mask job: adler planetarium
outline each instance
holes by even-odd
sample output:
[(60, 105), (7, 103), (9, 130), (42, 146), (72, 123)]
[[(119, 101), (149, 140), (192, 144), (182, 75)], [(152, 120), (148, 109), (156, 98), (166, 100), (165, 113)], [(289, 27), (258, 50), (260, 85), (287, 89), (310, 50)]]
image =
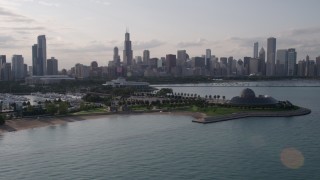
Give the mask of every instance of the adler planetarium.
[(246, 88), (241, 92), (240, 96), (233, 97), (228, 103), (231, 105), (240, 106), (276, 106), (279, 102), (279, 101), (271, 97), (266, 95), (262, 95), (256, 96), (253, 90), (252, 89)]

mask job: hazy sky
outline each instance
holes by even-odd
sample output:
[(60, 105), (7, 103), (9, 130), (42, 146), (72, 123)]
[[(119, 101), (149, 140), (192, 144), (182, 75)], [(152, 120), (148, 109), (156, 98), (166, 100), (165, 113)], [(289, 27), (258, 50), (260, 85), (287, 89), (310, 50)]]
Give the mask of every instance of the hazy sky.
[(320, 0), (315, 0), (0, 0), (0, 54), (6, 54), (9, 62), (13, 54), (23, 54), (26, 64), (31, 65), (31, 46), (37, 42), (37, 36), (43, 34), (47, 36), (47, 57), (55, 56), (59, 61), (59, 68), (65, 67), (69, 68), (78, 62), (88, 65), (95, 59), (100, 65), (107, 65), (108, 60), (112, 60), (113, 47), (118, 46), (122, 55), (124, 36), (127, 26), (133, 42), (134, 56), (142, 55), (143, 49), (149, 49), (152, 57), (161, 57), (171, 53), (176, 54), (177, 50), (184, 49), (192, 56), (200, 56), (205, 53), (205, 49), (212, 49), (212, 54), (219, 56), (233, 56), (237, 59), (253, 55), (253, 42), (258, 41), (266, 50), (266, 39), (272, 36), (277, 38), (277, 49), (297, 48), (298, 60), (303, 59), (308, 53), (312, 59), (320, 55), (320, 25), (319, 14)]

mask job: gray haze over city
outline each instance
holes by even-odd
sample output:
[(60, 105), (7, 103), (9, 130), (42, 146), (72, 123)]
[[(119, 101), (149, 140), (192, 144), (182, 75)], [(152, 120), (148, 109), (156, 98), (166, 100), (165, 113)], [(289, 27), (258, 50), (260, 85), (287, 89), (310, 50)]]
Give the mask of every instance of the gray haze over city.
[(295, 48), (297, 52), (297, 61), (305, 59), (308, 54), (312, 60), (320, 55), (320, 28), (317, 18), (320, 1), (314, 0), (305, 1), (291, 0), (275, 1), (249, 0), (245, 1), (229, 0), (224, 1), (212, 0), (186, 1), (174, 0), (155, 1), (147, 0), (49, 0), (0, 0), (0, 7), (0, 54), (5, 54), (8, 60), (15, 54), (22, 55), (26, 64), (32, 66), (32, 46), (37, 43), (37, 36), (46, 34), (47, 42), (47, 58), (54, 57), (59, 60), (59, 69), (65, 68), (69, 69), (77, 63), (89, 65), (93, 61), (97, 61), (100, 66), (107, 66), (109, 61), (113, 61), (113, 48), (117, 46), (122, 55), (125, 29), (130, 32), (133, 52), (133, 57), (142, 56), (145, 49), (150, 50), (150, 56), (159, 58), (164, 57), (168, 54), (177, 54), (177, 50), (186, 50), (190, 57), (205, 55), (207, 49), (211, 49), (213, 55), (217, 57), (227, 57), (231, 56), (235, 59), (242, 59), (246, 56), (253, 56), (253, 42), (259, 42), (259, 50), (262, 46), (267, 50), (267, 38), (274, 36), (277, 40), (277, 49), (284, 49)]

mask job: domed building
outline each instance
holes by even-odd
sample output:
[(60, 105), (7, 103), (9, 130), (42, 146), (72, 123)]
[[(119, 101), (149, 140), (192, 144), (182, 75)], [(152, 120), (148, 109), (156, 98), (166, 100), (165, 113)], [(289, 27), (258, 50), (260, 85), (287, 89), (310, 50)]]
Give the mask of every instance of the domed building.
[(257, 97), (252, 89), (246, 88), (241, 92), (240, 96), (233, 97), (229, 102), (229, 104), (239, 106), (274, 106), (278, 104), (280, 102), (275, 99), (269, 96), (264, 95), (260, 95)]

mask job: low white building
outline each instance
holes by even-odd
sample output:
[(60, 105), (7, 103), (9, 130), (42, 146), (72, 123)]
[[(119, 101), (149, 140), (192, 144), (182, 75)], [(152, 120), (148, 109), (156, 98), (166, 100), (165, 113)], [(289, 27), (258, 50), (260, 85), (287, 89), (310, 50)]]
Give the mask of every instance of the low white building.
[(149, 87), (149, 83), (145, 82), (138, 82), (130, 81), (126, 81), (126, 79), (122, 78), (118, 78), (118, 79), (107, 82), (104, 84), (102, 85), (106, 86), (110, 86), (116, 88), (130, 87), (140, 89), (148, 89)]

